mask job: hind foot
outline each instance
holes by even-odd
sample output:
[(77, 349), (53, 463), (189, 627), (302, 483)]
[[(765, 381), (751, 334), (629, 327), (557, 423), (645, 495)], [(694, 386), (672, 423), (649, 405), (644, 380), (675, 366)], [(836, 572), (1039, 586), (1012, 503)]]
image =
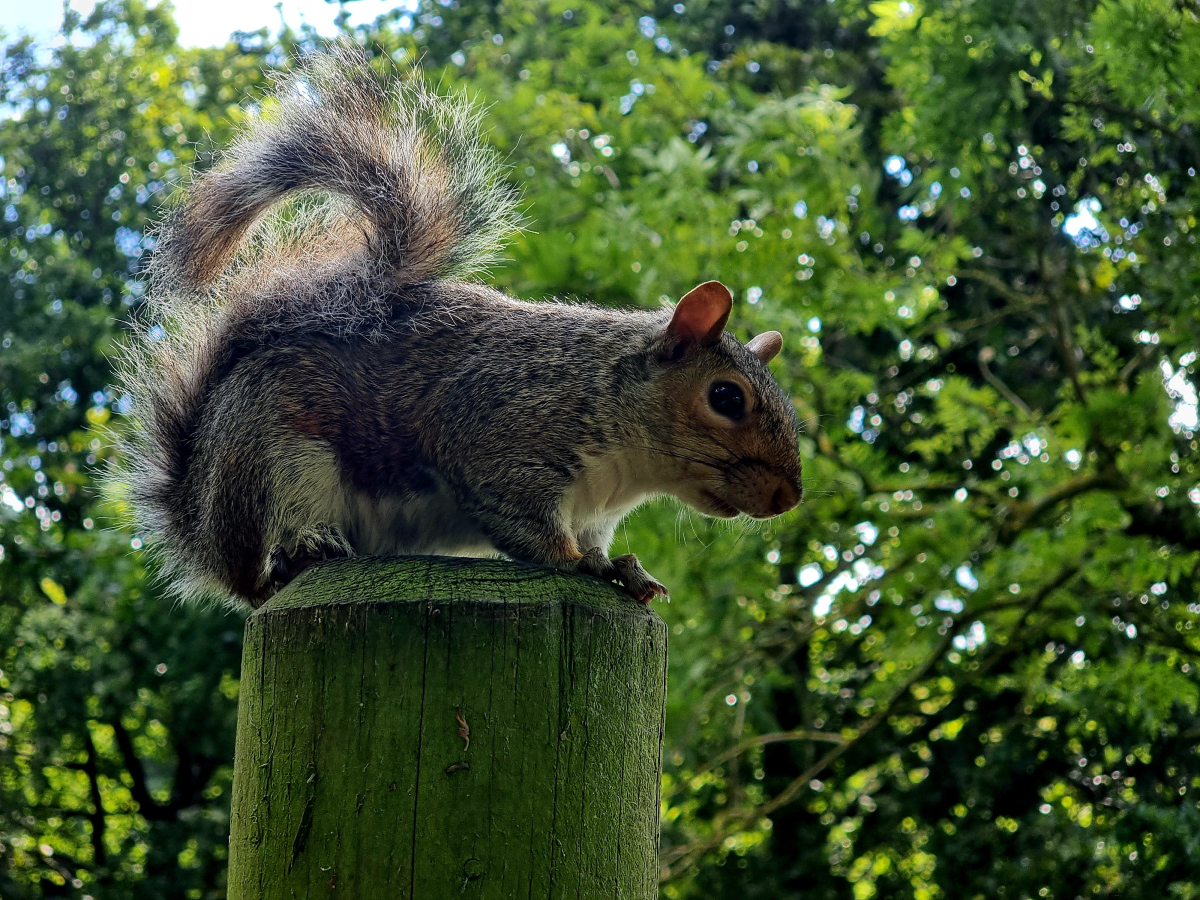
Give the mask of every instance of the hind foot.
[(266, 576), (273, 592), (277, 592), (311, 565), (324, 560), (353, 557), (356, 553), (339, 527), (331, 524), (319, 524), (304, 529), (297, 534), (293, 549), (289, 550), (282, 544), (275, 545), (269, 553), (266, 568)]

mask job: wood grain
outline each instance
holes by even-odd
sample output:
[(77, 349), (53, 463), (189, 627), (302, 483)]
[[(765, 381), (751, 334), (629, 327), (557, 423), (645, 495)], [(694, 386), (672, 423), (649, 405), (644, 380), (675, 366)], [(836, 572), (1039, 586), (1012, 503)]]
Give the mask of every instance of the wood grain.
[[(586, 898), (657, 898), (658, 812), (668, 633), (660, 617), (602, 581), (502, 561), (414, 557), (335, 561), (308, 570), (248, 620), (243, 662), (232, 811), (228, 896), (233, 900), (289, 898)], [(469, 745), (461, 734), (460, 712), (469, 729)]]

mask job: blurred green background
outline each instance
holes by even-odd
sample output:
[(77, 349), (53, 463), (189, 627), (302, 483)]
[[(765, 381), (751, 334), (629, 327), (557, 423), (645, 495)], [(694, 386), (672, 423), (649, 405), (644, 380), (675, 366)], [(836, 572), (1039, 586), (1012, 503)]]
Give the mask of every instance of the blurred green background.
[[(1200, 5), (1194, 0), (697, 0), (633, 3), (574, 0), (440, 1), (352, 29), (378, 55), (422, 63), (443, 91), (464, 87), (489, 106), (487, 125), (525, 191), (531, 226), (493, 280), (521, 297), (586, 297), (602, 303), (654, 305), (714, 277), (735, 290), (732, 327), (741, 338), (771, 327), (785, 334), (785, 353), (773, 366), (804, 419), (805, 504), (768, 525), (714, 524), (665, 502), (639, 511), (617, 537), (672, 589), (670, 698), (662, 803), (664, 898), (1200, 898), (1200, 631), (1196, 365), (1200, 303)], [(71, 13), (58, 40), (5, 39), (0, 129), (0, 897), (222, 898), (242, 617), (165, 600), (133, 534), (114, 529), (94, 485), (111, 452), (98, 429), (119, 427), (127, 400), (113, 392), (110, 353), (143, 289), (135, 277), (154, 240), (146, 231), (192, 165), (207, 166), (277, 70), (321, 43), (315, 30), (239, 33), (224, 48), (181, 48), (169, 3), (108, 0), (85, 19)]]

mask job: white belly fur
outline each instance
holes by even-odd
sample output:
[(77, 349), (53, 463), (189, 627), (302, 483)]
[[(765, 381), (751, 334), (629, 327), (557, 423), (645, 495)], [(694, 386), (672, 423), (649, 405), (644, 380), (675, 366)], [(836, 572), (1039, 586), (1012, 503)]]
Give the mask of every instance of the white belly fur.
[(560, 509), (563, 525), (577, 538), (588, 533), (606, 532), (610, 535), (613, 528), (623, 517), (652, 496), (648, 486), (651, 474), (647, 466), (647, 461), (625, 453), (613, 453), (598, 457), (584, 457), (581, 473), (564, 494)]
[[(359, 555), (429, 555), (494, 556), (496, 551), (471, 518), (461, 512), (449, 488), (439, 479), (434, 492), (378, 498), (350, 489), (344, 484), (334, 454), (325, 446), (305, 439), (281, 448), (286, 464), (277, 465), (275, 491), (278, 513), (270, 543), (292, 544), (299, 529), (320, 524), (338, 524)], [(284, 522), (289, 533), (282, 532)]]
[[(286, 522), (291, 534), (275, 529), (271, 541), (289, 545), (295, 538), (295, 530), (323, 523), (340, 525), (354, 549), (361, 555), (407, 555), (434, 554), (467, 556), (495, 556), (496, 550), (471, 517), (462, 512), (448, 486), (438, 478), (435, 491), (403, 496), (374, 497), (345, 487), (335, 457), (327, 447), (305, 440), (285, 447), (287, 463), (275, 467), (279, 523)], [(585, 457), (580, 474), (564, 494), (559, 509), (562, 526), (575, 537), (583, 549), (596, 545), (606, 550), (617, 522), (654, 494), (649, 488), (654, 479), (647, 460), (628, 454), (614, 453), (596, 457)]]
[(361, 555), (411, 555), (430, 554), (468, 556), (493, 556), (497, 552), (473, 520), (461, 511), (449, 489), (440, 483), (438, 491), (405, 497), (395, 496), (379, 499), (355, 492), (347, 495), (348, 517), (346, 530), (352, 544)]

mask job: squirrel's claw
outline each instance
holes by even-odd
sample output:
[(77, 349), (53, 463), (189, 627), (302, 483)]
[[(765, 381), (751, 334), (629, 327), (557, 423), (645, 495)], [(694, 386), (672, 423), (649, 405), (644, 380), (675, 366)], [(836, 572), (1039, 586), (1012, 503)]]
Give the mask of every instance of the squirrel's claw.
[(611, 562), (617, 578), (625, 588), (639, 603), (647, 604), (656, 596), (669, 597), (667, 588), (647, 573), (633, 553), (614, 558)]
[(668, 596), (668, 590), (645, 571), (635, 554), (628, 554), (609, 560), (600, 548), (592, 548), (584, 554), (578, 565), (578, 571), (609, 581), (617, 581), (638, 603), (647, 604), (656, 596)]

